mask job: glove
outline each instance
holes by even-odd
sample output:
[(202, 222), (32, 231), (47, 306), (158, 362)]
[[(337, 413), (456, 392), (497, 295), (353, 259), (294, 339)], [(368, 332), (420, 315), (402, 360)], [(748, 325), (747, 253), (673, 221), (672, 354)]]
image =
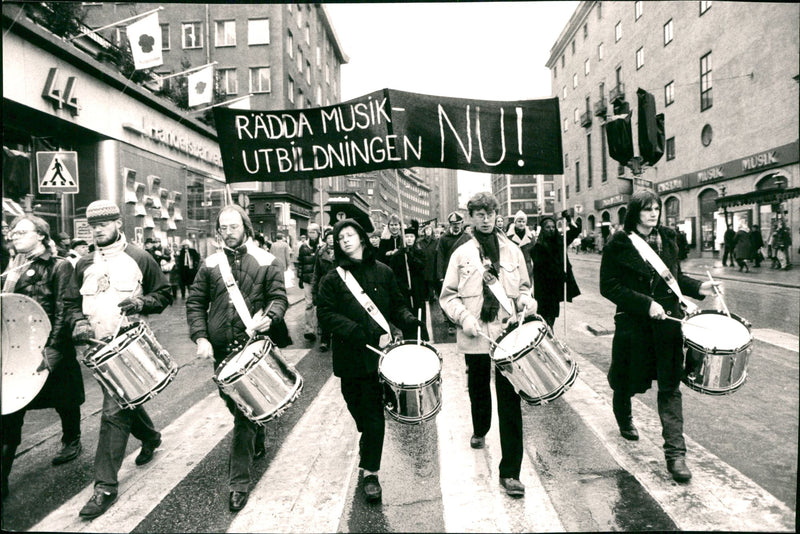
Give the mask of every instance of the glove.
[(525, 317), (532, 315), (536, 313), (538, 308), (538, 304), (535, 299), (526, 295), (521, 295), (517, 303), (518, 312), (521, 313), (525, 310)]
[(142, 311), (144, 303), (142, 299), (138, 297), (130, 297), (121, 301), (118, 305), (124, 315), (132, 315), (140, 313)]
[(479, 322), (474, 316), (470, 315), (464, 321), (462, 324), (462, 328), (465, 334), (470, 337), (477, 337), (480, 332)]
[(75, 324), (72, 334), (73, 341), (77, 344), (85, 344), (95, 337), (95, 333), (93, 327), (87, 319), (80, 319)]

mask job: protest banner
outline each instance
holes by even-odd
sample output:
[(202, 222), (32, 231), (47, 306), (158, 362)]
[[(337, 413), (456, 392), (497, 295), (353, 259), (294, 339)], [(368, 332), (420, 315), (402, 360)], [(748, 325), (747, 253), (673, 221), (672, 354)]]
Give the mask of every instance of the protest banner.
[(520, 101), (495, 101), (462, 99), (418, 94), (388, 89), (384, 89), (343, 103), (319, 108), (267, 111), (215, 108), (214, 113), (222, 159), (227, 182), (296, 180), (358, 173), (382, 169), (425, 167), (460, 169), (490, 173), (523, 174), (563, 174), (563, 165), (558, 98)]

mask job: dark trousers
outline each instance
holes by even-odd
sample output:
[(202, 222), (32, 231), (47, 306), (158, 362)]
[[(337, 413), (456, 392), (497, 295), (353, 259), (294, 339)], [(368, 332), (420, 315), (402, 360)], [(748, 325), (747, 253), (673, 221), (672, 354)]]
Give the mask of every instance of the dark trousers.
[[(250, 490), (251, 476), (250, 469), (252, 464), (257, 440), (265, 441), (265, 428), (253, 422), (245, 416), (233, 399), (220, 390), (219, 395), (224, 401), (228, 409), (234, 417), (234, 424), (231, 448), (229, 456), (228, 471), (230, 491), (242, 491), (246, 492)], [(222, 362), (221, 358), (215, 365), (215, 369)]]
[[(498, 406), (498, 417), (502, 456), (499, 468), (500, 478), (519, 478), (523, 454), (523, 430), (520, 398), (511, 384), (501, 372), (496, 370), (495, 375), (495, 387)], [(490, 384), (492, 363), (489, 354), (465, 354), (468, 376), (468, 386), (474, 434), (478, 436), (485, 436), (489, 431), (491, 424), (492, 406)]]
[(728, 263), (727, 261), (730, 256), (730, 266), (734, 266), (734, 247), (725, 245), (724, 248), (722, 262), (725, 267)]
[[(657, 399), (658, 411), (662, 426), (662, 436), (664, 440), (664, 447), (665, 457), (667, 460), (686, 456), (686, 446), (683, 431), (682, 396), (680, 388), (668, 391), (658, 391)], [(613, 398), (613, 406), (614, 414), (618, 424), (625, 423), (631, 416), (631, 396), (624, 392), (614, 391)]]
[(385, 430), (385, 423), (382, 390), (377, 371), (372, 374), (360, 377), (341, 377), (341, 390), (349, 411), (355, 422), (358, 430), (361, 434), (359, 445), (360, 460), (359, 467), (367, 471), (376, 472), (380, 469)]
[(103, 387), (104, 402), (97, 448), (95, 458), (95, 487), (104, 490), (116, 493), (118, 485), (118, 472), (123, 461), (129, 435), (133, 436), (143, 442), (151, 442), (160, 439), (161, 435), (155, 428), (152, 421), (142, 406), (131, 409), (122, 409)]
[[(72, 406), (60, 406), (55, 408), (60, 417), (62, 430), (62, 436), (61, 440), (63, 444), (67, 444), (79, 439), (81, 435), (80, 422), (80, 405)], [(17, 447), (21, 442), (22, 429), (25, 415), (28, 410), (22, 409), (21, 410), (2, 416), (2, 444)]]

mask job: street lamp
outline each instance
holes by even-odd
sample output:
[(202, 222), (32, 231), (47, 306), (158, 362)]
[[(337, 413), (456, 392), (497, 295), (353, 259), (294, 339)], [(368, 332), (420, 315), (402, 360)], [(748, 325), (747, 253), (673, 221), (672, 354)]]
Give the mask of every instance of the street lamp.
[[(725, 219), (726, 229), (728, 225), (728, 216), (727, 205), (723, 204), (724, 215)], [(726, 187), (724, 184), (720, 186), (720, 196), (724, 198), (726, 194)]]

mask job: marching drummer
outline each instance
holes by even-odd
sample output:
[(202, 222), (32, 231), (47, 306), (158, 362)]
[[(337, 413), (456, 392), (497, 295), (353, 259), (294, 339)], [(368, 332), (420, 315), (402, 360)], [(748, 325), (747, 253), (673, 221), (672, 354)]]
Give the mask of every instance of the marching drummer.
[[(248, 340), (248, 327), (251, 333), (269, 333), (273, 342), (281, 348), (291, 343), (286, 330), (282, 320), (288, 305), (284, 281), (284, 269), (276, 257), (255, 243), (253, 226), (246, 212), (238, 205), (229, 205), (221, 209), (217, 219), (216, 228), (223, 245), (219, 251), (206, 258), (196, 276), (186, 301), (187, 317), (191, 339), (197, 344), (197, 356), (213, 358), (215, 369), (242, 344)], [(250, 469), (254, 459), (259, 459), (266, 455), (264, 427), (248, 419), (232, 398), (220, 390), (219, 394), (234, 417), (234, 427), (229, 464), (229, 508), (233, 513), (240, 510), (247, 504), (251, 480)]]
[(616, 232), (603, 250), (600, 272), (600, 293), (616, 305), (615, 330), (608, 380), (613, 392), (613, 409), (622, 437), (634, 441), (640, 437), (633, 421), (631, 397), (650, 388), (654, 379), (658, 382), (657, 406), (661, 423), (667, 469), (676, 482), (688, 482), (692, 475), (685, 462), (686, 448), (683, 431), (682, 396), (679, 387), (683, 372), (683, 343), (680, 320), (685, 315), (682, 305), (690, 310), (697, 307), (683, 298), (684, 294), (700, 300), (713, 293), (717, 282), (694, 280), (681, 272), (675, 231), (660, 224), (662, 202), (657, 194), (648, 189), (633, 194), (628, 204), (623, 230)]
[(369, 242), (366, 231), (354, 219), (343, 219), (334, 226), (334, 255), (337, 266), (321, 279), (317, 300), (317, 311), (319, 322), (324, 331), (332, 332), (333, 374), (340, 378), (343, 397), (361, 435), (359, 446), (362, 488), (367, 502), (379, 502), (383, 496), (378, 477), (381, 461), (385, 429), (384, 408), (378, 369), (379, 355), (368, 347), (376, 350), (388, 343), (390, 328), (389, 322), (402, 328), (405, 339), (415, 338), (417, 328), (426, 329), (408, 309), (392, 270), (384, 264), (376, 260), (377, 251)]
[[(78, 260), (67, 288), (64, 300), (65, 313), (72, 328), (72, 336), (79, 354), (85, 352), (87, 343), (113, 336), (123, 322), (123, 315), (131, 322), (141, 321), (139, 316), (162, 312), (171, 302), (170, 285), (156, 262), (147, 252), (128, 242), (123, 232), (120, 210), (116, 204), (108, 200), (96, 200), (86, 208), (87, 222), (91, 227), (96, 250)], [(122, 409), (103, 387), (104, 398), (99, 437), (94, 464), (95, 474), (94, 494), (78, 514), (83, 518), (92, 519), (104, 514), (116, 499), (118, 491), (118, 472), (122, 464), (129, 434), (142, 441), (141, 450), (135, 460), (136, 465), (143, 465), (152, 460), (155, 450), (161, 445), (161, 435), (142, 406), (129, 409)]]
[[(537, 303), (531, 296), (531, 286), (524, 256), (520, 248), (495, 226), (498, 202), (489, 192), (481, 192), (472, 197), (467, 205), (475, 235), (464, 234), (453, 246), (453, 252), (447, 268), (440, 297), (441, 307), (448, 317), (458, 325), (457, 338), (458, 351), (465, 354), (468, 373), (468, 389), (471, 405), (473, 432), (470, 442), (471, 448), (482, 449), (491, 424), (491, 404), (490, 381), (491, 376), (490, 339), (497, 339), (511, 318), (521, 319), (522, 314), (528, 315), (536, 313)], [(501, 372), (495, 372), (495, 379), (502, 457), (499, 468), (500, 483), (508, 495), (515, 498), (524, 497), (525, 488), (519, 479), (523, 454), (522, 416), (519, 396), (511, 384)]]

